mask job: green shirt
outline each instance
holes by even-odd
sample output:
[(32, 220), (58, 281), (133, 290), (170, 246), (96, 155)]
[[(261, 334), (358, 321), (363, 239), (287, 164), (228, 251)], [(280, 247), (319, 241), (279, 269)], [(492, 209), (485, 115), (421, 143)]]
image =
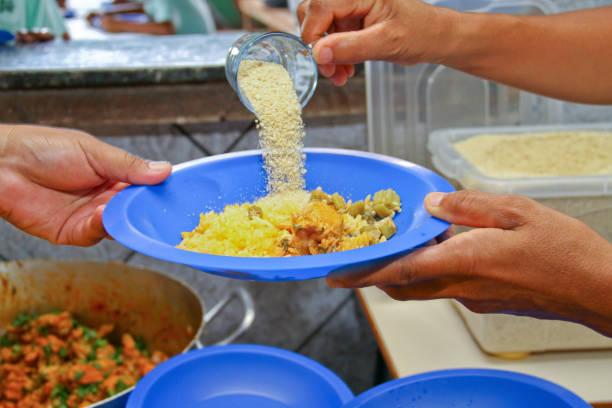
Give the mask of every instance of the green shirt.
[(64, 21), (63, 15), (55, 0), (0, 0), (0, 29), (8, 31), (14, 34), (22, 30), (30, 31), (34, 29), (39, 29), (46, 28), (57, 37), (61, 37), (67, 30)]
[(144, 0), (144, 7), (145, 10), (152, 20), (159, 23), (166, 22), (171, 22), (175, 30), (176, 34), (204, 34), (216, 31), (214, 20), (211, 12), (205, 0)]

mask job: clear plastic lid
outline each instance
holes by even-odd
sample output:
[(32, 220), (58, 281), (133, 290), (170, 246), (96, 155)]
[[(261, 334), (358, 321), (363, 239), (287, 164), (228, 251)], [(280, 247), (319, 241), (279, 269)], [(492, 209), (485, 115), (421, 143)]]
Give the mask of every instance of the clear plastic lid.
[(535, 198), (592, 196), (612, 196), (612, 175), (591, 175), (546, 177), (502, 178), (492, 177), (485, 175), (481, 172), (457, 150), (454, 143), (484, 134), (500, 135), (559, 131), (612, 131), (612, 123), (592, 124), (515, 126), (452, 128), (436, 130), (429, 135), (428, 148), (432, 155), (433, 167), (445, 176), (456, 180), (464, 188), (473, 189), (493, 193), (520, 194)]
[(310, 47), (301, 41), (299, 37), (290, 34), (277, 32), (267, 33), (249, 33), (242, 36), (233, 43), (227, 54), (225, 70), (227, 80), (238, 95), (243, 104), (250, 110), (255, 113), (247, 98), (242, 92), (238, 83), (238, 70), (243, 60), (256, 60), (277, 63), (283, 65), (292, 79), (298, 100), (303, 107), (307, 104), (315, 90), (318, 78), (317, 67)]

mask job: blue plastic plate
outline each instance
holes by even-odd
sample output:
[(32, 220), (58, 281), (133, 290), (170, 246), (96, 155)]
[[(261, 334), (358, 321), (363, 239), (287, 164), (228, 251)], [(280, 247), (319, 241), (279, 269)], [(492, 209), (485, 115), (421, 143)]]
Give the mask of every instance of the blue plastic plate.
[(348, 150), (315, 148), (306, 150), (307, 190), (321, 187), (328, 193), (338, 192), (347, 199), (359, 200), (382, 189), (393, 188), (401, 197), (402, 211), (394, 217), (398, 232), (386, 242), (363, 248), (328, 254), (293, 257), (259, 258), (235, 257), (204, 254), (175, 248), (181, 242), (181, 232), (193, 230), (199, 224), (199, 215), (210, 210), (222, 211), (225, 205), (252, 201), (265, 195), (265, 179), (260, 151), (249, 151), (215, 156), (188, 162), (175, 166), (173, 172), (165, 182), (154, 186), (130, 186), (115, 196), (107, 206), (103, 216), (103, 223), (109, 235), (122, 244), (138, 252), (167, 261), (184, 264), (206, 272), (242, 279), (277, 281), (320, 278), (337, 269), (366, 266), (376, 260), (402, 255), (436, 237), (448, 228), (450, 224), (430, 216), (424, 208), (423, 200), (427, 193), (434, 191), (451, 192), (454, 187), (431, 171), (405, 161), (376, 154)]
[(15, 36), (10, 32), (9, 31), (0, 29), (0, 44), (1, 44), (14, 40)]
[(485, 369), (453, 369), (426, 373), (394, 380), (375, 387), (361, 394), (345, 406), (345, 408), (403, 407), (418, 408), (440, 408), (459, 407), (482, 408), (539, 408), (543, 407), (566, 408), (592, 408), (586, 402), (568, 390), (548, 381), (528, 375), (508, 371)]
[(347, 385), (331, 371), (317, 362), (295, 353), (277, 348), (255, 345), (239, 344), (237, 345), (214, 346), (178, 355), (157, 366), (138, 383), (128, 399), (127, 408), (143, 408), (194, 407), (218, 408), (241, 407), (274, 408), (339, 408), (352, 399), (353, 395)]

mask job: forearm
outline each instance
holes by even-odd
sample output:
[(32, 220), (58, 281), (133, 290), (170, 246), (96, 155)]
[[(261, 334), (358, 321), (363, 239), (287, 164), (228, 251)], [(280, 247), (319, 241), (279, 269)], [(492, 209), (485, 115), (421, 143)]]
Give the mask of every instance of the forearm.
[(603, 104), (612, 103), (612, 55), (609, 45), (612, 40), (612, 6), (547, 16), (521, 16), (497, 14), (461, 13), (442, 9), (440, 14), (444, 22), (438, 43), (444, 45), (434, 58), (440, 63), (465, 72), (536, 93), (561, 99), (584, 103)]
[(143, 5), (140, 3), (130, 2), (128, 3), (122, 3), (113, 5), (108, 9), (103, 13), (107, 15), (129, 13), (144, 12)]
[(170, 22), (160, 23), (155, 22), (137, 23), (112, 19), (110, 22), (103, 24), (103, 26), (107, 31), (116, 32), (129, 32), (158, 35), (168, 35), (176, 33), (173, 26)]
[(608, 336), (612, 337), (612, 243), (601, 240), (600, 245), (593, 249), (593, 253), (591, 257), (586, 257), (588, 263), (585, 266), (595, 278), (586, 287), (582, 288), (580, 282), (574, 287), (574, 293), (570, 296), (578, 298), (578, 304), (582, 306), (582, 312), (572, 317), (576, 321), (580, 322)]

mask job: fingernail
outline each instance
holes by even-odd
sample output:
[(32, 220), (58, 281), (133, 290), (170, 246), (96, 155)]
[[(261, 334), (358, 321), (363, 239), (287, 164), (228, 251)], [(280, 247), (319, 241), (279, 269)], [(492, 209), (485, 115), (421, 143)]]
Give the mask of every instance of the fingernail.
[(319, 52), (318, 59), (317, 63), (322, 64), (329, 64), (333, 62), (333, 52), (331, 48), (327, 47), (323, 47)]
[(426, 198), (429, 205), (433, 207), (438, 207), (445, 194), (443, 193), (437, 192), (433, 192), (435, 193), (430, 193)]
[(168, 166), (170, 166), (170, 163), (166, 161), (149, 161), (148, 164), (149, 169), (156, 171), (167, 170)]

